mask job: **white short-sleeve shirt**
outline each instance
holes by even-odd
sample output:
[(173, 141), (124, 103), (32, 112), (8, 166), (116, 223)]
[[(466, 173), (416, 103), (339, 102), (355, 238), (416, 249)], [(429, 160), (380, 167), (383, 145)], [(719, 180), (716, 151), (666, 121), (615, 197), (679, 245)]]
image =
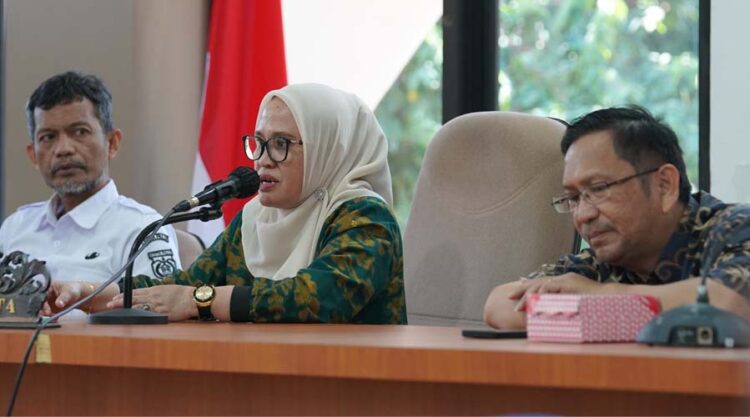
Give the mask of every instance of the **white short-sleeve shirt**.
[[(21, 251), (29, 254), (31, 259), (45, 260), (53, 280), (82, 280), (96, 282), (105, 281), (125, 264), (134, 240), (144, 227), (162, 216), (154, 209), (118, 194), (114, 181), (110, 180), (108, 184), (95, 194), (58, 219), (56, 213), (60, 212), (60, 200), (56, 195), (47, 201), (30, 204), (18, 208), (16, 212), (5, 219), (0, 227), (0, 251), (6, 255), (14, 251)], [(163, 278), (180, 267), (176, 237), (172, 226), (167, 226), (159, 230), (155, 238), (135, 260), (133, 275), (145, 274), (157, 278)]]

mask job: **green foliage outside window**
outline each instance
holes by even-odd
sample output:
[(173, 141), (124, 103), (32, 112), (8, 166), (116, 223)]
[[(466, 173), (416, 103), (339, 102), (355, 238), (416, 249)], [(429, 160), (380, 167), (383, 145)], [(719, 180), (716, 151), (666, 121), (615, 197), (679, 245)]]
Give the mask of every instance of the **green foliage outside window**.
[(375, 110), (375, 114), (382, 126), (389, 142), (389, 163), (392, 175), (395, 209), (397, 218), (403, 230), (407, 219), (417, 178), (427, 144), (441, 125), (442, 121), (442, 26), (439, 22), (429, 33), (393, 85), (385, 95)]
[[(569, 120), (597, 108), (638, 103), (665, 119), (677, 133), (684, 151), (690, 180), (697, 182), (698, 150), (698, 0), (500, 0), (499, 69), (498, 109), (551, 116)], [(393, 178), (396, 213), (400, 223), (405, 225), (424, 150), (441, 123), (442, 27), (437, 23), (375, 110), (389, 140), (390, 148), (389, 160)]]
[(698, 0), (574, 0), (505, 0), (500, 5), (500, 109), (527, 112), (570, 120), (598, 108), (631, 104), (642, 105), (671, 125), (681, 140), (691, 180), (697, 181), (698, 137)]

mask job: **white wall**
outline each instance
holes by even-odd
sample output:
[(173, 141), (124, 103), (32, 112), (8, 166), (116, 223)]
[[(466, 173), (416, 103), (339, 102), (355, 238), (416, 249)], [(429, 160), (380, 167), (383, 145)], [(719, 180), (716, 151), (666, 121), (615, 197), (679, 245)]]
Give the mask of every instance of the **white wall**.
[(203, 75), (208, 9), (206, 0), (5, 0), (5, 98), (3, 139), (4, 153), (0, 162), (4, 171), (5, 215), (10, 214), (20, 205), (49, 198), (52, 193), (27, 158), (25, 148), (30, 139), (26, 130), (24, 108), (27, 98), (40, 82), (61, 71), (76, 69), (96, 74), (106, 83), (113, 96), (113, 112), (115, 127), (122, 128), (124, 135), (120, 152), (111, 164), (111, 173), (121, 193), (164, 211), (189, 194), (198, 135), (200, 95)]
[[(132, 79), (124, 75), (130, 72), (130, 63), (133, 59), (132, 49), (132, 7), (130, 3), (113, 0), (96, 1), (88, 0), (72, 0), (64, 3), (50, 0), (34, 0), (30, 1), (6, 0), (5, 5), (5, 104), (4, 113), (5, 119), (3, 164), (5, 179), (5, 213), (10, 214), (19, 205), (48, 198), (52, 193), (27, 158), (25, 148), (30, 140), (26, 129), (24, 107), (29, 96), (39, 83), (56, 73), (71, 69), (77, 69), (98, 74), (108, 86), (114, 97), (113, 112), (115, 125), (124, 127), (127, 136), (133, 123)], [(134, 162), (128, 142), (124, 140), (122, 153), (112, 165), (112, 172)]]
[(442, 14), (442, 0), (282, 0), (282, 7), (288, 78), (290, 83), (315, 82), (331, 85), (356, 94), (374, 109)]
[(711, 143), (711, 190), (714, 195), (728, 202), (739, 202), (750, 203), (750, 50), (746, 43), (750, 36), (750, 25), (746, 24), (750, 16), (750, 0), (722, 0), (711, 2), (711, 127), (710, 131)]

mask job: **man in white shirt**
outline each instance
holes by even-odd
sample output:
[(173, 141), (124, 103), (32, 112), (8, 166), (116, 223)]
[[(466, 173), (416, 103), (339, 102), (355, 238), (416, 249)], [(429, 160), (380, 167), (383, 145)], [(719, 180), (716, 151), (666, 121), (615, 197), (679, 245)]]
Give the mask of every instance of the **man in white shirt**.
[[(109, 175), (109, 162), (118, 154), (123, 132), (113, 127), (111, 111), (111, 95), (104, 84), (95, 76), (69, 71), (52, 77), (40, 84), (30, 97), (26, 109), (27, 121), (31, 142), (27, 147), (28, 156), (54, 194), (49, 200), (23, 206), (3, 221), (0, 230), (0, 251), (6, 255), (14, 251), (22, 251), (37, 259), (46, 261), (53, 280), (75, 280), (104, 281), (124, 265), (135, 238), (145, 226), (161, 217), (155, 210), (119, 194), (114, 182)], [(161, 278), (180, 268), (175, 232), (170, 226), (161, 229), (135, 262), (134, 273)]]

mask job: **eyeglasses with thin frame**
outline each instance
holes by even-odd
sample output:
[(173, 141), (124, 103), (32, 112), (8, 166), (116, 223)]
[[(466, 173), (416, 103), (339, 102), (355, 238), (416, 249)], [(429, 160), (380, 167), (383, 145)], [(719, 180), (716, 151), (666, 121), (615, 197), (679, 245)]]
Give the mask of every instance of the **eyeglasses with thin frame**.
[(659, 171), (660, 167), (648, 170), (644, 171), (612, 181), (596, 183), (590, 185), (577, 193), (555, 197), (551, 204), (558, 213), (570, 213), (578, 207), (581, 199), (592, 205), (595, 205), (607, 199), (610, 195), (610, 191), (611, 187), (622, 184), (632, 179)]
[(289, 146), (293, 144), (302, 145), (302, 140), (295, 140), (280, 136), (273, 137), (267, 140), (258, 135), (243, 135), (242, 140), (246, 156), (251, 160), (256, 161), (260, 159), (265, 151), (267, 150), (270, 159), (277, 163), (284, 162), (288, 156)]

